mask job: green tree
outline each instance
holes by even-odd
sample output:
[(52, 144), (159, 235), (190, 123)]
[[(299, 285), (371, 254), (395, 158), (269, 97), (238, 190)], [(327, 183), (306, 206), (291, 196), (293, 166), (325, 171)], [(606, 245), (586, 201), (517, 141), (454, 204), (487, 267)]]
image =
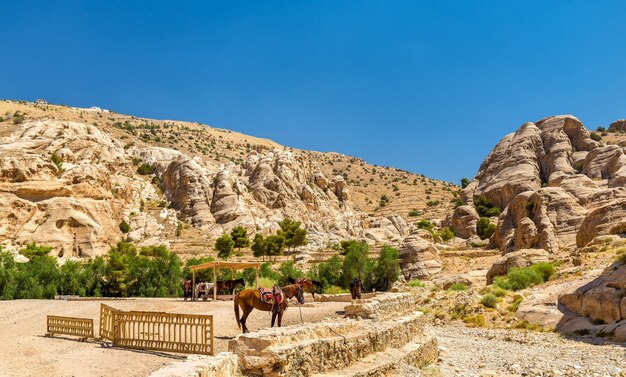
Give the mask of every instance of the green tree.
[(340, 286), (342, 285), (342, 263), (338, 256), (336, 255), (328, 260), (312, 267), (307, 274), (310, 278), (317, 280), (321, 282), (325, 288), (331, 285)]
[(495, 231), (496, 229), (496, 225), (491, 223), (489, 219), (489, 218), (484, 217), (480, 217), (478, 222), (477, 225), (477, 235), (483, 240), (491, 237)]
[(272, 235), (274, 236), (269, 236), (265, 238), (264, 247), (265, 245), (265, 251), (266, 255), (275, 257), (283, 254), (284, 249), (285, 245), (285, 238), (280, 235)]
[(228, 234), (224, 233), (215, 241), (215, 248), (218, 252), (218, 257), (227, 260), (231, 253), (235, 244), (233, 240)]
[(474, 199), (474, 205), (480, 217), (490, 217), (497, 216), (501, 213), (501, 209), (485, 196), (482, 195)]
[(466, 188), (469, 185), (470, 181), (470, 180), (464, 177), (462, 178), (461, 179), (461, 186), (462, 188)]
[(265, 242), (265, 238), (261, 234), (257, 233), (253, 241), (251, 248), (253, 252), (254, 257), (259, 258), (257, 257), (262, 257), (264, 262), (265, 260), (265, 256), (267, 255), (266, 251)]
[[(213, 257), (207, 256), (209, 257), (191, 258), (187, 260), (183, 269), (183, 277), (186, 279), (192, 279), (193, 274), (191, 270), (192, 265), (193, 266), (215, 261)], [(209, 269), (196, 270), (196, 282), (210, 281), (211, 283), (213, 280), (213, 270)]]
[(15, 261), (12, 255), (8, 252), (4, 252), (0, 246), (0, 299), (5, 300), (14, 299), (17, 287), (17, 283), (18, 269)]
[(127, 297), (132, 294), (132, 288), (135, 283), (135, 277), (131, 273), (130, 265), (132, 260), (137, 256), (137, 249), (131, 242), (119, 241), (116, 246), (110, 249), (109, 256), (106, 267), (106, 273), (107, 281), (104, 288), (104, 296)]
[(280, 274), (280, 278), (278, 280), (278, 284), (282, 286), (287, 284), (288, 278), (300, 278), (304, 277), (304, 273), (302, 271), (295, 267), (295, 263), (292, 261), (286, 261), (281, 264), (278, 270)]
[(372, 283), (371, 279), (372, 265), (368, 258), (369, 248), (366, 243), (359, 243), (349, 247), (348, 251), (344, 259), (342, 268), (343, 274), (343, 283), (342, 285), (344, 288), (348, 286), (351, 279), (355, 277), (360, 279), (364, 288), (368, 288), (371, 287)]
[(247, 231), (243, 226), (237, 226), (232, 229), (231, 233), (231, 237), (234, 242), (234, 247), (236, 247), (240, 252), (242, 248), (250, 246), (250, 242)]
[(282, 221), (277, 224), (282, 228), (278, 231), (277, 235), (284, 237), (284, 241), (285, 245), (290, 250), (297, 247), (306, 245), (307, 243), (306, 237), (307, 233), (305, 229), (301, 228), (301, 221), (295, 221), (288, 217), (285, 217)]
[(15, 298), (22, 299), (31, 298), (38, 299), (43, 298), (52, 299), (57, 293), (57, 288), (59, 284), (60, 276), (56, 258), (51, 256), (47, 255), (51, 250), (51, 247), (38, 246), (34, 242), (18, 252), (30, 259), (28, 263), (20, 263), (18, 266), (18, 286), (16, 292)]
[(121, 220), (123, 221), (119, 224), (119, 228), (121, 232), (125, 234), (129, 232), (130, 231), (130, 227), (128, 223), (124, 220)]
[(345, 255), (351, 247), (357, 245), (361, 243), (364, 243), (364, 241), (350, 240), (342, 240), (344, 241), (340, 241), (339, 244), (341, 248), (341, 254)]
[(400, 269), (398, 258), (398, 253), (397, 249), (388, 246), (384, 246), (381, 250), (375, 266), (376, 288), (381, 291), (388, 291), (392, 285), (399, 277)]

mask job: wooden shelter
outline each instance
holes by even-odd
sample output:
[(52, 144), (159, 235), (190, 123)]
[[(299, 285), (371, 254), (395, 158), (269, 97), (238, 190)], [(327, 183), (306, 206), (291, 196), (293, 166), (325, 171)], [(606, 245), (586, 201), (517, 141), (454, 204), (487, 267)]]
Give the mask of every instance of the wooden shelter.
[(254, 268), (256, 271), (256, 275), (255, 284), (258, 289), (258, 283), (259, 267), (261, 263), (257, 262), (235, 262), (217, 261), (213, 261), (215, 262), (210, 262), (193, 266), (190, 267), (193, 273), (192, 280), (192, 300), (195, 299), (196, 275), (196, 270), (199, 270), (211, 268), (213, 269), (213, 282), (214, 286), (213, 293), (213, 300), (215, 301), (217, 298), (217, 269), (231, 269), (232, 273), (232, 277), (234, 280), (235, 271), (239, 269)]

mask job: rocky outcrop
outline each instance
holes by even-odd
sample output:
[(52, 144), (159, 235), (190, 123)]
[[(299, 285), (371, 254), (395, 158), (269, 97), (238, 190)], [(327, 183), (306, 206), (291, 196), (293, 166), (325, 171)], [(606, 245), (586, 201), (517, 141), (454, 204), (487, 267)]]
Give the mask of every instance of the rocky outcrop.
[(582, 316), (589, 317), (595, 321), (602, 321), (608, 323), (618, 321), (626, 320), (626, 264), (618, 265), (617, 264), (608, 268), (597, 278), (589, 283), (582, 286), (572, 293), (568, 293), (559, 297), (559, 303), (568, 309)]
[[(5, 248), (35, 242), (52, 246), (54, 255), (60, 257), (89, 257), (99, 255), (107, 251), (121, 236), (118, 226), (123, 214), (123, 209), (129, 204), (132, 194), (128, 184), (131, 171), (121, 144), (94, 126), (80, 123), (52, 121), (38, 121), (21, 124), (11, 135), (0, 139), (0, 203), (0, 242)], [(52, 162), (52, 154), (58, 157), (57, 164)]]
[(90, 124), (45, 120), (14, 126), (0, 141), (0, 199), (4, 205), (0, 209), (0, 245), (14, 252), (26, 243), (36, 242), (54, 247), (54, 255), (62, 257), (91, 257), (104, 254), (123, 236), (118, 226), (123, 219), (132, 226), (128, 235), (140, 244), (168, 243), (163, 232), (173, 233), (178, 221), (187, 222), (210, 237), (229, 231), (236, 226), (245, 226), (251, 235), (258, 231), (266, 234), (277, 231), (279, 221), (288, 216), (301, 221), (308, 231), (309, 249), (346, 239), (361, 238), (373, 243), (399, 241), (409, 233), (409, 227), (401, 217), (395, 216), (373, 219), (352, 209), (347, 183), (341, 175), (328, 179), (316, 165), (302, 154), (285, 149), (251, 148), (243, 160), (219, 165), (198, 156), (192, 157), (173, 149), (120, 142), (102, 129)]
[(427, 280), (433, 277), (441, 271), (442, 267), (439, 256), (439, 250), (432, 244), (415, 234), (413, 234), (404, 239), (399, 249), (399, 261), (402, 272), (406, 280), (417, 279)]
[(442, 224), (443, 227), (451, 227), (455, 234), (459, 237), (467, 239), (476, 235), (476, 226), (479, 219), (479, 215), (473, 206), (464, 205), (456, 208), (453, 213), (446, 218)]
[(561, 188), (550, 187), (522, 193), (518, 195), (512, 200), (499, 217), (496, 231), (492, 240), (496, 247), (506, 253), (521, 249), (540, 248), (552, 253), (576, 243), (576, 235), (587, 212), (574, 198)]
[(546, 118), (534, 123), (525, 123), (514, 133), (504, 137), (484, 161), (474, 179), (462, 192), (462, 197), (470, 204), (476, 196), (484, 196), (503, 209), (498, 221), (498, 228), (492, 240), (492, 246), (498, 247), (504, 253), (527, 248), (542, 248), (552, 253), (563, 251), (582, 246), (601, 235), (624, 233), (623, 213), (626, 178), (626, 157), (621, 147), (613, 145), (603, 146), (590, 138), (590, 134), (576, 117), (569, 115)]
[(524, 249), (509, 253), (498, 258), (487, 272), (487, 284), (491, 284), (496, 276), (506, 275), (511, 268), (519, 268), (531, 266), (532, 264), (549, 261), (549, 255), (545, 250), (539, 249)]

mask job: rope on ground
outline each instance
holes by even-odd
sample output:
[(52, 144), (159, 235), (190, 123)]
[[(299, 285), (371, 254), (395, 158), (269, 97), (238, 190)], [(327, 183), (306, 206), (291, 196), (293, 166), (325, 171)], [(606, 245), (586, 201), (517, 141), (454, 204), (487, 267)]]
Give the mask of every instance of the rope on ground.
[(334, 334), (343, 338), (344, 345), (347, 344), (347, 340), (346, 337), (340, 334), (335, 331), (334, 330), (329, 324), (328, 326), (329, 330), (334, 333)]

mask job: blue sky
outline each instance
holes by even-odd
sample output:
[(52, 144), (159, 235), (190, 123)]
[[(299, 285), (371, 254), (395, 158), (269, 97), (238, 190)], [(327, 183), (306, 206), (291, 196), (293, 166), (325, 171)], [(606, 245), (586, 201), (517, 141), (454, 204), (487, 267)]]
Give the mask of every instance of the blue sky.
[(99, 106), (123, 113), (154, 118), (196, 121), (270, 139), (289, 146), (322, 151), (334, 151), (363, 158), (370, 163), (391, 166), (454, 182), (473, 175), (496, 142), (525, 122), (568, 112), (578, 116), (589, 129), (607, 125), (613, 120), (626, 117), (626, 31), (623, 27), (626, 2), (612, 1), (274, 1), (172, 2), (146, 1), (0, 2), (0, 98), (33, 100), (37, 98), (75, 106)]

